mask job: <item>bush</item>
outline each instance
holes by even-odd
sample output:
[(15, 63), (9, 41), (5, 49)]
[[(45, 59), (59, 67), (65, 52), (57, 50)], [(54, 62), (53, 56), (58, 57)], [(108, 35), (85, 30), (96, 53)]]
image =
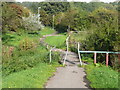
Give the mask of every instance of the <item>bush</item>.
[(19, 49), (22, 50), (26, 50), (34, 48), (37, 46), (35, 42), (34, 43), (32, 39), (31, 41), (31, 39), (26, 37), (25, 39), (24, 37), (24, 39), (20, 41)]
[[(25, 50), (15, 49), (12, 53), (12, 55), (8, 58), (9, 57), (5, 54), (4, 53), (2, 58), (3, 58), (2, 66), (3, 76), (9, 75), (9, 74), (23, 70), (25, 70), (31, 68), (35, 66), (39, 63), (49, 63), (49, 51), (47, 51), (45, 47), (41, 46), (38, 47), (29, 49), (27, 47)], [(60, 57), (60, 53), (56, 52), (52, 52), (52, 63), (57, 63), (60, 59), (61, 61)]]
[(30, 13), (30, 16), (28, 17), (23, 17), (23, 25), (22, 23), (23, 29), (24, 27), (26, 31), (27, 30), (29, 32), (34, 32), (38, 30), (41, 30), (44, 26), (40, 23), (42, 22), (38, 22), (38, 16), (36, 15), (34, 15)]
[(52, 59), (51, 63), (55, 63), (60, 61), (61, 60), (62, 60), (60, 52), (52, 52)]
[(11, 56), (11, 57), (8, 58), (5, 54), (4, 54), (2, 58), (3, 58), (2, 66), (3, 76), (9, 75), (11, 73), (16, 72), (30, 68), (36, 65), (41, 62), (44, 62), (45, 59), (50, 59), (45, 57), (47, 56), (46, 53), (48, 53), (46, 49), (42, 47), (37, 47), (39, 48), (35, 48), (26, 50), (20, 50), (18, 49), (14, 50)]

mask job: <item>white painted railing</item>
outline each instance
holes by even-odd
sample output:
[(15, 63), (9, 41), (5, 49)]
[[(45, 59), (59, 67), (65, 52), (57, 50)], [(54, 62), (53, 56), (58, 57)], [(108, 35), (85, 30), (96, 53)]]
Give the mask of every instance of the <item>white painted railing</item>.
[(97, 53), (105, 53), (106, 55), (106, 66), (108, 66), (109, 56), (109, 54), (118, 54), (119, 62), (120, 60), (120, 52), (116, 52), (108, 51), (81, 51), (79, 50), (80, 48), (79, 42), (78, 44), (78, 52), (80, 63), (82, 66), (81, 55), (79, 54), (84, 53), (94, 53), (94, 62), (96, 65), (96, 59)]
[(68, 42), (70, 35), (66, 38), (66, 43), (67, 49), (66, 54), (64, 60), (63, 65), (65, 65), (65, 60), (66, 62), (68, 52), (69, 46), (69, 42)]

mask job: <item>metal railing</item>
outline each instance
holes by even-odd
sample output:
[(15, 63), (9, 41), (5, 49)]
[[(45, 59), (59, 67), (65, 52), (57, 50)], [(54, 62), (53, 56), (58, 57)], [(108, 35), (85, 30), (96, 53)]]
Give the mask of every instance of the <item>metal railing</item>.
[(97, 53), (105, 53), (106, 55), (106, 66), (108, 66), (109, 56), (109, 54), (118, 54), (119, 60), (120, 58), (120, 52), (107, 51), (80, 51), (79, 48), (80, 50), (80, 45), (78, 41), (78, 52), (80, 63), (82, 66), (81, 53), (94, 53), (94, 62), (96, 65), (96, 61)]
[(64, 60), (63, 65), (65, 65), (65, 62), (67, 58), (69, 46), (69, 42), (68, 42), (70, 35), (66, 38), (66, 43), (67, 49), (66, 54)]

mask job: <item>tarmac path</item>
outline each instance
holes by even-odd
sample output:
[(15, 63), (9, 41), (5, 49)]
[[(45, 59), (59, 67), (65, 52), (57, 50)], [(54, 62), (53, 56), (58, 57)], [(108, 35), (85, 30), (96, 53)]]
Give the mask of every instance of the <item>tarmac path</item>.
[[(58, 67), (56, 72), (55, 72), (53, 77), (49, 78), (48, 82), (45, 84), (45, 88), (85, 88), (90, 89), (88, 80), (86, 78), (86, 74), (84, 68), (80, 67), (78, 67), (78, 64), (80, 64), (78, 57), (78, 55), (76, 53), (72, 52), (68, 52), (65, 64), (67, 65), (64, 67)], [(61, 36), (63, 35), (58, 35), (55, 33), (56, 34), (45, 35), (39, 40), (44, 44), (45, 44), (46, 47), (48, 44), (44, 42), (44, 39), (49, 36)], [(63, 57), (63, 59), (61, 61), (62, 63), (65, 57), (66, 51), (63, 51), (65, 50), (54, 48), (56, 49), (51, 50), (53, 51), (57, 51), (61, 52), (61, 53)], [(85, 64), (84, 62), (83, 64)]]
[[(76, 53), (72, 52), (68, 52), (68, 54), (66, 62), (66, 66), (64, 67), (58, 67), (56, 72), (55, 72), (54, 76), (49, 79), (45, 86), (45, 88), (89, 88), (89, 83), (86, 78), (86, 74), (84, 68), (80, 67), (78, 67), (79, 62), (78, 55)], [(65, 51), (64, 52), (65, 54)]]

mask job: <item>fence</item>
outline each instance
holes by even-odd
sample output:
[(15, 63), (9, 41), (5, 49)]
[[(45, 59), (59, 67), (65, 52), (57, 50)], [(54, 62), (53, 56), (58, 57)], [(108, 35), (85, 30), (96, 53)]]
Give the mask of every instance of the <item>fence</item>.
[(81, 55), (79, 54), (84, 53), (94, 53), (94, 63), (96, 63), (97, 52), (98, 53), (105, 53), (106, 55), (106, 66), (108, 66), (109, 56), (109, 54), (118, 54), (119, 62), (120, 60), (120, 52), (116, 52), (104, 51), (81, 51), (79, 50), (80, 48), (79, 42), (78, 44), (78, 52), (80, 63), (82, 66)]

